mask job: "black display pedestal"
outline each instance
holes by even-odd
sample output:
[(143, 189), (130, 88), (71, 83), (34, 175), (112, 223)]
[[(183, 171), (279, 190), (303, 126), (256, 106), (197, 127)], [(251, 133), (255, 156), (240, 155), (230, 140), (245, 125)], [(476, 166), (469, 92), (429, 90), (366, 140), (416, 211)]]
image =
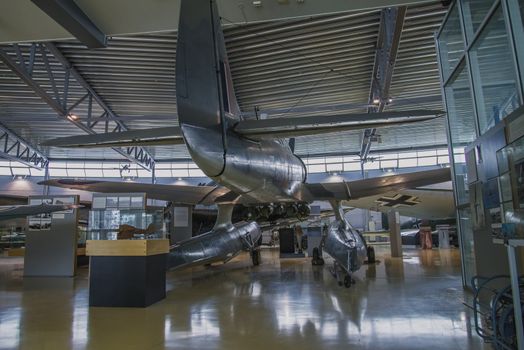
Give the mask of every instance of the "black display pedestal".
[(290, 228), (282, 228), (278, 230), (279, 234), (280, 252), (280, 258), (302, 258), (306, 256), (302, 253), (295, 253), (295, 236), (294, 229)]
[(158, 255), (140, 256), (91, 256), (90, 261), (89, 286), (89, 306), (104, 307), (146, 307), (165, 298), (166, 294), (166, 264), (167, 254), (156, 254)]

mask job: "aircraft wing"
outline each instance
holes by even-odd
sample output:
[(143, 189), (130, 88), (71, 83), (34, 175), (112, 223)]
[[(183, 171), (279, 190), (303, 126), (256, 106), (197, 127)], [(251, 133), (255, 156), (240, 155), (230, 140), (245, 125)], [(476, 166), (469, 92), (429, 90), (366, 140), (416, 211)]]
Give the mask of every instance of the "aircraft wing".
[(308, 198), (309, 201), (316, 200), (352, 200), (379, 195), (391, 192), (416, 188), (449, 181), (451, 180), (451, 175), (449, 167), (440, 169), (385, 176), (365, 179), (347, 182), (343, 181), (320, 183), (306, 183), (304, 191), (303, 198)]
[[(169, 201), (182, 204), (195, 205), (199, 204), (210, 205), (221, 203), (258, 204), (258, 202), (245, 195), (239, 195), (224, 187), (151, 184), (128, 182), (97, 181), (69, 179), (55, 179), (39, 182), (40, 185), (59, 187), (93, 192), (110, 193), (128, 193), (133, 192), (146, 193), (148, 198)], [(301, 196), (305, 202), (312, 202), (316, 200), (351, 200), (378, 195), (390, 192), (426, 186), (451, 180), (450, 168), (441, 169), (378, 177), (347, 182), (307, 183), (303, 185)]]
[(27, 205), (5, 206), (0, 206), (0, 220), (4, 220), (23, 217), (46, 213), (49, 213), (71, 209), (80, 207), (80, 205), (70, 204), (39, 204), (37, 205)]
[[(387, 212), (393, 209), (397, 210), (401, 215), (426, 219), (443, 219), (455, 217), (455, 209), (452, 189), (415, 188), (417, 189), (412, 189), (396, 191), (392, 191), (377, 195), (341, 202), (345, 205), (357, 208), (368, 209), (375, 211)], [(448, 182), (450, 188), (452, 183)]]
[(184, 144), (180, 127), (162, 127), (164, 128), (143, 129), (101, 134), (73, 136), (48, 140), (41, 143), (43, 146), (66, 147), (88, 148), (107, 147), (121, 147), (139, 145), (150, 146), (161, 145)]
[[(233, 127), (234, 132), (255, 140), (267, 138), (285, 138), (371, 128), (384, 127), (430, 120), (444, 115), (444, 111), (432, 110), (415, 110), (399, 112), (389, 111), (369, 114), (365, 113), (355, 114), (308, 116), (289, 118), (275, 118), (260, 120), (242, 120), (236, 123)], [(161, 128), (134, 130), (102, 134), (73, 136), (53, 139), (42, 142), (43, 146), (83, 148), (112, 147), (118, 147), (139, 145), (146, 146), (178, 144), (184, 144), (180, 127)]]
[(227, 188), (223, 187), (209, 186), (170, 185), (156, 184), (150, 184), (129, 182), (94, 181), (86, 180), (64, 179), (53, 179), (39, 182), (40, 185), (59, 187), (93, 192), (110, 193), (130, 193), (134, 192), (141, 193), (146, 193), (148, 198), (175, 202), (182, 204), (194, 205), (198, 204), (209, 205), (215, 204), (217, 198), (221, 197), (230, 192)]

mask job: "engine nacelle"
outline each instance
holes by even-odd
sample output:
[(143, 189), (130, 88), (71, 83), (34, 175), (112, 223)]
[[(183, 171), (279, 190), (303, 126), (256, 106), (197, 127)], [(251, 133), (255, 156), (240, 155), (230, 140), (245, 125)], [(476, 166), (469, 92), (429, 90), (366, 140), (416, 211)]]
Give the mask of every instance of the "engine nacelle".
[(222, 227), (197, 236), (181, 242), (172, 247), (169, 256), (168, 268), (178, 268), (212, 263), (221, 261), (226, 262), (242, 251), (252, 249), (257, 243), (261, 235), (261, 230), (256, 222), (250, 222), (235, 224), (228, 228)]

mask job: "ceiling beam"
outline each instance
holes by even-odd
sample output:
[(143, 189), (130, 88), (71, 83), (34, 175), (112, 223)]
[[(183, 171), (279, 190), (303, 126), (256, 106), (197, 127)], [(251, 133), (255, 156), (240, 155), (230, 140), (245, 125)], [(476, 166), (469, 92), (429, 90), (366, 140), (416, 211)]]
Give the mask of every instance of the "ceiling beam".
[(89, 48), (101, 48), (106, 46), (106, 35), (99, 29), (73, 0), (30, 0), (56, 22), (81, 42)]
[[(16, 45), (12, 46), (15, 52), (10, 55), (4, 49), (0, 49), (0, 60), (4, 62), (8, 68), (12, 71), (37, 95), (51, 108), (55, 111), (60, 118), (69, 122), (89, 134), (97, 134), (93, 127), (100, 123), (104, 123), (106, 132), (116, 132), (129, 130), (126, 126), (84, 79), (52, 43), (44, 44), (33, 44), (30, 51), (34, 52), (34, 47), (39, 46), (41, 54), (40, 56), (47, 71), (51, 86), (53, 87), (54, 94), (50, 94), (35, 81), (32, 76), (32, 63), (30, 63), (35, 61), (31, 59), (27, 65), (20, 48)], [(154, 167), (155, 162), (153, 157), (143, 148), (138, 146), (131, 146), (123, 149), (119, 148), (112, 149), (130, 161), (137, 164), (150, 172)], [(75, 79), (79, 85), (86, 90), (86, 95), (81, 99), (89, 103), (88, 113), (87, 117), (83, 120), (72, 113), (74, 108), (79, 104), (77, 101), (69, 104), (67, 99), (69, 83), (71, 78)], [(62, 89), (64, 93), (60, 93), (49, 63), (48, 50), (62, 65), (62, 67), (65, 71), (65, 77)], [(102, 115), (103, 120), (99, 118), (92, 117), (92, 105), (93, 101), (98, 104), (105, 111)], [(16, 62), (13, 57), (18, 57), (19, 62)], [(113, 125), (109, 126), (110, 121)]]
[[(75, 2), (88, 17), (92, 19), (108, 37), (133, 34), (176, 31), (178, 27), (180, 0), (157, 0), (153, 1), (135, 0), (75, 0)], [(224, 18), (224, 23), (244, 24), (264, 21), (283, 20), (294, 18), (305, 18), (318, 15), (334, 14), (340, 12), (376, 9), (414, 4), (431, 2), (432, 0), (309, 0), (302, 1), (292, 0), (276, 0), (249, 1), (217, 0), (220, 15)], [(71, 39), (71, 34), (43, 12), (29, 0), (17, 0), (7, 1), (0, 1), (0, 22), (2, 26), (0, 33), (0, 43), (47, 41), (53, 41)]]
[[(370, 91), (368, 101), (368, 113), (382, 112), (388, 103), (391, 97), (389, 92), (398, 51), (407, 8), (404, 6), (393, 8), (386, 8), (381, 11), (381, 19), (375, 57), (374, 66), (370, 87)], [(376, 136), (376, 128), (364, 130), (362, 134), (360, 156), (362, 162), (365, 162), (370, 151), (372, 141)]]
[(27, 141), (20, 137), (4, 126), (0, 124), (0, 158), (18, 162), (35, 169), (41, 170), (45, 169), (49, 162), (48, 158), (41, 152)]

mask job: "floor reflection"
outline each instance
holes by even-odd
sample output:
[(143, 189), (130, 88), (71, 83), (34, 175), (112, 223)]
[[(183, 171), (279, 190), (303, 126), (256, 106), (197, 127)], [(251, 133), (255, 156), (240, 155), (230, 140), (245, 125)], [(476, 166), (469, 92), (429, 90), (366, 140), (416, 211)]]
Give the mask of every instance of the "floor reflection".
[(464, 296), (461, 286), (458, 250), (405, 250), (404, 258), (388, 258), (388, 249), (377, 249), (378, 264), (364, 266), (355, 276), (357, 283), (349, 289), (339, 287), (326, 267), (312, 266), (307, 259), (279, 260), (277, 251), (263, 250), (263, 265), (251, 268), (248, 256), (242, 255), (225, 265), (168, 273), (168, 295), (166, 299), (145, 309), (119, 308), (88, 308), (87, 303), (87, 269), (82, 269), (76, 279), (35, 281), (23, 280), (12, 260), (0, 258), (0, 348), (44, 349), (162, 349), (166, 348), (189, 349), (378, 349), (482, 349), (482, 344), (471, 330), (471, 314), (461, 303)]

